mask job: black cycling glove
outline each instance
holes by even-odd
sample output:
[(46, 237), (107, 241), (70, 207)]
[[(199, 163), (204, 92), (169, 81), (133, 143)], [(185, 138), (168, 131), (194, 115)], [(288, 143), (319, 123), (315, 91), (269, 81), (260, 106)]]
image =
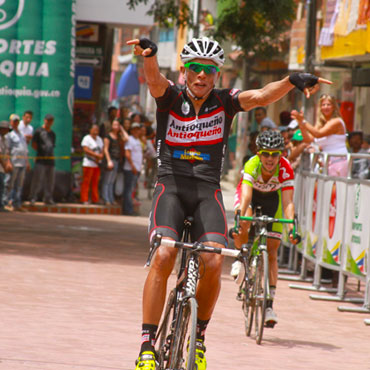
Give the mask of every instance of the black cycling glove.
[(289, 79), (290, 83), (296, 86), (299, 90), (304, 91), (304, 88), (311, 87), (312, 87), (318, 83), (318, 77), (309, 73), (301, 73), (295, 72), (297, 73), (292, 73), (289, 77)]
[(149, 48), (152, 50), (150, 54), (144, 57), (151, 57), (157, 54), (158, 49), (156, 44), (150, 40), (146, 38), (141, 38), (139, 44), (141, 48), (145, 49)]

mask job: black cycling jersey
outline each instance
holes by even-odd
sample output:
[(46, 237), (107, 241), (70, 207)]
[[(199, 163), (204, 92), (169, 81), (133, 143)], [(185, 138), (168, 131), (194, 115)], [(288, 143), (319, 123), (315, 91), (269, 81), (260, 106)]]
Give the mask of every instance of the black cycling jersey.
[(203, 104), (197, 117), (191, 101), (187, 95), (185, 89), (176, 86), (171, 82), (164, 95), (165, 96), (156, 99), (157, 107), (157, 135), (158, 177), (170, 174), (195, 178), (219, 184), (230, 129), (234, 115), (238, 112), (243, 110), (239, 103), (238, 96), (241, 90), (233, 89), (214, 89)]

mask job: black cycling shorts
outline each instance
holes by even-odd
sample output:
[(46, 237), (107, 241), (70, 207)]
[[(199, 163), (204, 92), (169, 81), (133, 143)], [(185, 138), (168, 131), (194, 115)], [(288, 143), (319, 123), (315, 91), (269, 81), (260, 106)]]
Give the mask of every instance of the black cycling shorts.
[[(257, 206), (259, 206), (262, 208), (262, 214), (271, 217), (278, 218), (282, 218), (281, 193), (280, 189), (277, 191), (264, 193), (253, 189), (251, 205), (254, 212)], [(269, 223), (267, 227), (268, 232), (268, 236), (274, 238), (281, 239), (281, 235), (283, 228), (281, 223)]]
[(181, 240), (184, 224), (184, 219), (188, 216), (195, 218), (191, 228), (191, 240), (202, 242), (210, 241), (219, 243), (227, 246), (228, 242), (227, 235), (227, 222), (220, 185), (198, 179), (187, 177), (167, 175), (159, 178), (154, 191), (152, 209), (150, 214), (149, 237), (151, 240), (155, 233), (160, 233), (164, 236), (170, 237), (177, 241)]

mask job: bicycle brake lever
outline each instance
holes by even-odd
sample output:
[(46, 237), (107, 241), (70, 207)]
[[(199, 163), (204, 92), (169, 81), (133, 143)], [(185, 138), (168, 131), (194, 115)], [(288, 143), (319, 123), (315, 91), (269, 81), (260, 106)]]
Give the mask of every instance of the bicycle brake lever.
[(147, 267), (149, 267), (151, 263), (151, 260), (155, 252), (160, 245), (161, 244), (162, 234), (156, 234), (153, 238), (149, 252), (148, 258), (144, 266), (144, 268)]
[(240, 221), (240, 217), (241, 213), (240, 209), (238, 209), (235, 215), (235, 222), (234, 227), (230, 228), (229, 231), (229, 236), (232, 240), (233, 238), (233, 233), (238, 234), (239, 234)]

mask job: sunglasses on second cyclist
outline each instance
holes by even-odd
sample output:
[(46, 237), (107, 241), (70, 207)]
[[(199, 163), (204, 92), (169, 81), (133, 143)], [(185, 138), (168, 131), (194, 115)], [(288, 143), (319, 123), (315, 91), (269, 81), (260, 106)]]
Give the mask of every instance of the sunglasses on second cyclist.
[(183, 65), (185, 66), (183, 67), (187, 68), (196, 73), (200, 73), (202, 70), (208, 75), (214, 74), (220, 71), (220, 68), (214, 65), (210, 64), (205, 64), (193, 62), (189, 62)]
[(271, 151), (261, 150), (257, 153), (262, 154), (260, 155), (266, 158), (269, 158), (270, 156), (274, 158), (278, 158), (281, 154), (283, 152), (279, 151)]

